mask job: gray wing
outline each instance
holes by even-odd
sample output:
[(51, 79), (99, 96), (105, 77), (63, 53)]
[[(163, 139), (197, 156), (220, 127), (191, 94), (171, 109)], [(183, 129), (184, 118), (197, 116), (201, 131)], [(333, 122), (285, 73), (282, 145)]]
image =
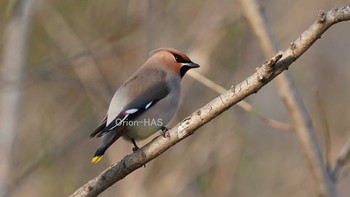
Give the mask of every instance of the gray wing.
[[(155, 105), (159, 101), (164, 98), (168, 95), (170, 91), (165, 79), (166, 74), (163, 71), (145, 70), (142, 75), (138, 75), (132, 76), (129, 80), (125, 82), (121, 88), (128, 88), (129, 92), (128, 93), (132, 95), (133, 100), (132, 100), (123, 107), (121, 111), (117, 114), (115, 118), (107, 124), (107, 117), (103, 120), (101, 125), (89, 136), (92, 137), (96, 136), (100, 137), (111, 131), (115, 130), (119, 130), (122, 128), (123, 122), (127, 120), (131, 121), (148, 109)], [(140, 91), (140, 87), (141, 85), (144, 91)], [(140, 81), (145, 82), (144, 84), (139, 84)], [(117, 100), (112, 102), (118, 102)], [(138, 80), (136, 81), (136, 77)]]

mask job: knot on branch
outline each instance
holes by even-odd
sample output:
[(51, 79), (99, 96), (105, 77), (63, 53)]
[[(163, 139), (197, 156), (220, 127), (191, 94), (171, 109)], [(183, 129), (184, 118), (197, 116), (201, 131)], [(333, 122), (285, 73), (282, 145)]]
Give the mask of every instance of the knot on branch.
[(326, 13), (322, 10), (320, 10), (318, 16), (318, 21), (319, 23), (323, 23), (326, 22)]
[(277, 61), (281, 59), (283, 55), (283, 52), (281, 51), (279, 51), (276, 55), (269, 60), (264, 63), (261, 67), (257, 67), (256, 70), (258, 77), (259, 80), (262, 81), (269, 79), (272, 75), (273, 77), (274, 70), (274, 66), (277, 62)]
[(187, 135), (186, 131), (189, 126), (191, 119), (191, 117), (186, 117), (188, 118), (184, 119), (178, 127), (177, 129), (177, 133), (179, 138), (182, 138)]

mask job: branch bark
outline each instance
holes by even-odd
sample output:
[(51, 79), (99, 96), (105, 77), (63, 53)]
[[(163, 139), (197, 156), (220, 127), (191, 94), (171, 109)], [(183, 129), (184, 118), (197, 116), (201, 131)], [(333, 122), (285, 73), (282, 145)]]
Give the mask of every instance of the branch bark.
[(157, 137), (136, 152), (126, 156), (119, 162), (113, 165), (91, 180), (74, 192), (71, 196), (96, 196), (118, 181), (158, 156), (168, 149), (195, 132), (199, 128), (231, 107), (238, 102), (250, 95), (259, 91), (265, 85), (286, 69), (306, 51), (328, 28), (337, 23), (343, 21), (350, 20), (350, 6), (346, 6), (338, 9), (334, 9), (328, 12), (324, 13), (287, 49), (283, 52), (280, 52), (270, 60), (264, 63), (261, 67), (257, 68), (255, 73), (250, 76), (238, 85), (234, 86), (213, 100), (203, 107), (197, 110), (174, 127), (169, 132), (169, 138)]
[[(289, 124), (283, 123), (273, 119), (268, 118), (255, 109), (251, 104), (243, 100), (238, 103), (237, 102), (237, 106), (242, 108), (244, 110), (257, 118), (264, 123), (274, 128), (281, 130), (291, 132), (289, 131), (293, 131), (293, 126)], [(190, 76), (210, 89), (220, 94), (223, 94), (226, 90), (226, 89), (212, 81), (203, 75), (197, 72), (193, 71), (188, 73), (189, 77)]]

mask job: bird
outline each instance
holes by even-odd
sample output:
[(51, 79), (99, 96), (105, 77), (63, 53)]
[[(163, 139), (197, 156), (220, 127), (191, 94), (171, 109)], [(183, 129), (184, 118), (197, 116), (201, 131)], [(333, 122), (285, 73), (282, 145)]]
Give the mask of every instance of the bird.
[(196, 63), (192, 62), (190, 58), (181, 51), (171, 48), (158, 48), (150, 53), (149, 59), (124, 82), (116, 92), (112, 98), (106, 116), (98, 127), (91, 133), (90, 138), (102, 138), (98, 147), (91, 161), (93, 163), (99, 162), (102, 158), (105, 152), (115, 141), (121, 137), (132, 142), (134, 146), (132, 150), (135, 152), (139, 149), (135, 141), (143, 140), (160, 130), (162, 135), (165, 136), (168, 130), (165, 126), (172, 118), (178, 109), (181, 89), (181, 80), (189, 69), (201, 67)]

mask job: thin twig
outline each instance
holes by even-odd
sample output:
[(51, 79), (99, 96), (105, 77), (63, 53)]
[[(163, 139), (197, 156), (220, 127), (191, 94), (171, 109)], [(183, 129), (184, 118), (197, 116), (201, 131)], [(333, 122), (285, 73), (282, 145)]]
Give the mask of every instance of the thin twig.
[(346, 143), (345, 143), (336, 160), (334, 168), (332, 169), (332, 173), (333, 177), (337, 180), (340, 180), (341, 176), (340, 177), (341, 173), (340, 175), (341, 170), (345, 167), (346, 163), (347, 165), (350, 161), (350, 137), (349, 137)]
[(323, 125), (324, 130), (325, 146), (325, 154), (328, 171), (329, 171), (332, 165), (332, 161), (331, 140), (330, 129), (328, 119), (324, 108), (323, 107), (319, 93), (318, 94), (318, 90), (316, 93), (316, 104), (319, 110), (319, 113), (321, 117), (321, 122)]

